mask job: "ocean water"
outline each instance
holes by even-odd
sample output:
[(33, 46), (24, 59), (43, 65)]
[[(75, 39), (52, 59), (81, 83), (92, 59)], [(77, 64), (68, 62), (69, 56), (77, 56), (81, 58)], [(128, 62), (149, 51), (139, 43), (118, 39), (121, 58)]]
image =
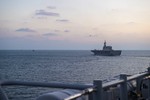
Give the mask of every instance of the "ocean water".
[[(90, 51), (86, 50), (34, 50), (36, 51), (28, 50), (1, 50), (0, 53), (0, 79), (1, 81), (8, 80), (29, 81), (44, 82), (54, 82), (75, 83), (93, 83), (94, 78), (95, 79), (101, 79), (99, 80), (111, 79), (115, 76), (117, 76), (122, 73), (128, 74), (131, 75), (141, 72), (146, 71), (149, 66), (150, 60), (150, 50), (144, 51), (133, 50), (131, 51), (123, 50), (121, 56), (110, 57), (102, 56), (94, 56)], [(33, 87), (17, 86), (12, 86), (6, 87), (8, 86), (4, 87), (3, 88), (3, 89), (6, 93), (8, 96), (10, 100), (35, 100), (35, 98), (41, 94), (42, 94), (49, 91), (53, 91), (52, 89), (48, 88), (37, 88)]]

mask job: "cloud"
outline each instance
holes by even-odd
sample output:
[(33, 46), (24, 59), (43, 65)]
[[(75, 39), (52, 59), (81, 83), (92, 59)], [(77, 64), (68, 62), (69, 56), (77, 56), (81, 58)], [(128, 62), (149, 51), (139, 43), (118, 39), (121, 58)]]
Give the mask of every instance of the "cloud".
[(60, 32), (60, 30), (54, 30), (54, 32)]
[(51, 12), (43, 10), (36, 10), (35, 15), (48, 16), (53, 16), (57, 17), (61, 15), (58, 13)]
[(97, 28), (92, 28), (92, 30), (97, 31), (99, 29)]
[(111, 9), (112, 12), (120, 12), (120, 9), (114, 8), (116, 9)]
[(66, 31), (66, 33), (71, 31), (68, 30), (64, 30), (65, 33)]
[(47, 33), (43, 34), (43, 36), (57, 36), (57, 34), (55, 33)]
[(132, 22), (128, 22), (127, 24), (136, 24), (136, 22), (130, 21)]
[(88, 37), (98, 37), (98, 34), (89, 34)]
[(47, 17), (45, 16), (37, 16), (37, 19), (47, 19)]
[(53, 6), (49, 6), (46, 8), (51, 9), (55, 9), (57, 8)]
[(55, 21), (59, 22), (69, 22), (69, 20), (65, 19), (59, 19)]
[(96, 37), (96, 35), (91, 35), (90, 33), (89, 37)]
[(36, 31), (29, 28), (21, 28), (16, 30), (18, 32), (36, 32)]

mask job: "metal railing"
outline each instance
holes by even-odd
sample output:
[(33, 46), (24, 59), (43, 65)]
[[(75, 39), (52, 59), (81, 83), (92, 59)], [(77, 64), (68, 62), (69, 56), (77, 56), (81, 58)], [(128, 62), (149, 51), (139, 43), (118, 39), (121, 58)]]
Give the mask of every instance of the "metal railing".
[[(65, 98), (60, 99), (63, 100), (75, 100), (77, 98), (81, 98), (79, 97), (87, 95), (89, 97), (85, 100), (127, 100), (129, 99), (128, 92), (131, 90), (128, 85), (131, 81), (134, 81), (134, 83), (137, 83), (133, 85), (136, 87), (136, 93), (139, 93), (141, 90), (141, 84), (142, 80), (150, 75), (150, 68), (149, 66), (148, 71), (141, 73), (135, 75), (129, 76), (125, 74), (121, 74), (120, 77), (120, 79), (117, 79), (109, 82), (103, 83), (102, 84), (102, 80), (95, 80), (94, 79), (93, 84), (89, 85), (83, 84), (74, 84), (56, 83), (51, 83), (35, 82), (31, 82), (13, 81), (1, 81), (0, 84), (0, 100), (8, 100), (8, 98), (6, 94), (2, 89), (3, 86), (9, 86), (14, 85), (19, 86), (17, 85), (26, 86), (42, 87), (59, 88), (68, 89), (72, 89), (79, 90), (79, 92)], [(110, 91), (114, 89), (118, 91), (118, 95), (117, 99), (110, 99), (106, 96), (108, 96), (112, 97), (109, 95), (113, 92)], [(148, 98), (150, 98), (150, 81), (148, 81)], [(44, 96), (43, 97), (44, 99)]]

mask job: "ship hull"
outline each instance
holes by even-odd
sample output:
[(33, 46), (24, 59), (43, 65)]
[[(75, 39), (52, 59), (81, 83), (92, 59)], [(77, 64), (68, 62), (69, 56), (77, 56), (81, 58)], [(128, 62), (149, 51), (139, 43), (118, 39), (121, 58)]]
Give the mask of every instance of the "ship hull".
[(90, 51), (94, 53), (94, 55), (105, 56), (120, 56), (122, 51), (120, 50), (109, 50), (111, 51), (103, 50), (92, 50)]

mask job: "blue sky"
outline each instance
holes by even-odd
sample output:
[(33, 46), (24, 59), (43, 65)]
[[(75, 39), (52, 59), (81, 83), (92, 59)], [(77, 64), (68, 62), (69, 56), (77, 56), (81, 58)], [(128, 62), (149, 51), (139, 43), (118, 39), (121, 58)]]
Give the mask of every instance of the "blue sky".
[(10, 0), (0, 0), (0, 49), (45, 49), (52, 50), (56, 49), (61, 50), (75, 49), (80, 50), (101, 49), (103, 45), (104, 40), (106, 40), (108, 45), (112, 45), (114, 49), (144, 50), (150, 50), (150, 28), (149, 30), (150, 22), (150, 0), (73, 0), (75, 1), (69, 0)]

